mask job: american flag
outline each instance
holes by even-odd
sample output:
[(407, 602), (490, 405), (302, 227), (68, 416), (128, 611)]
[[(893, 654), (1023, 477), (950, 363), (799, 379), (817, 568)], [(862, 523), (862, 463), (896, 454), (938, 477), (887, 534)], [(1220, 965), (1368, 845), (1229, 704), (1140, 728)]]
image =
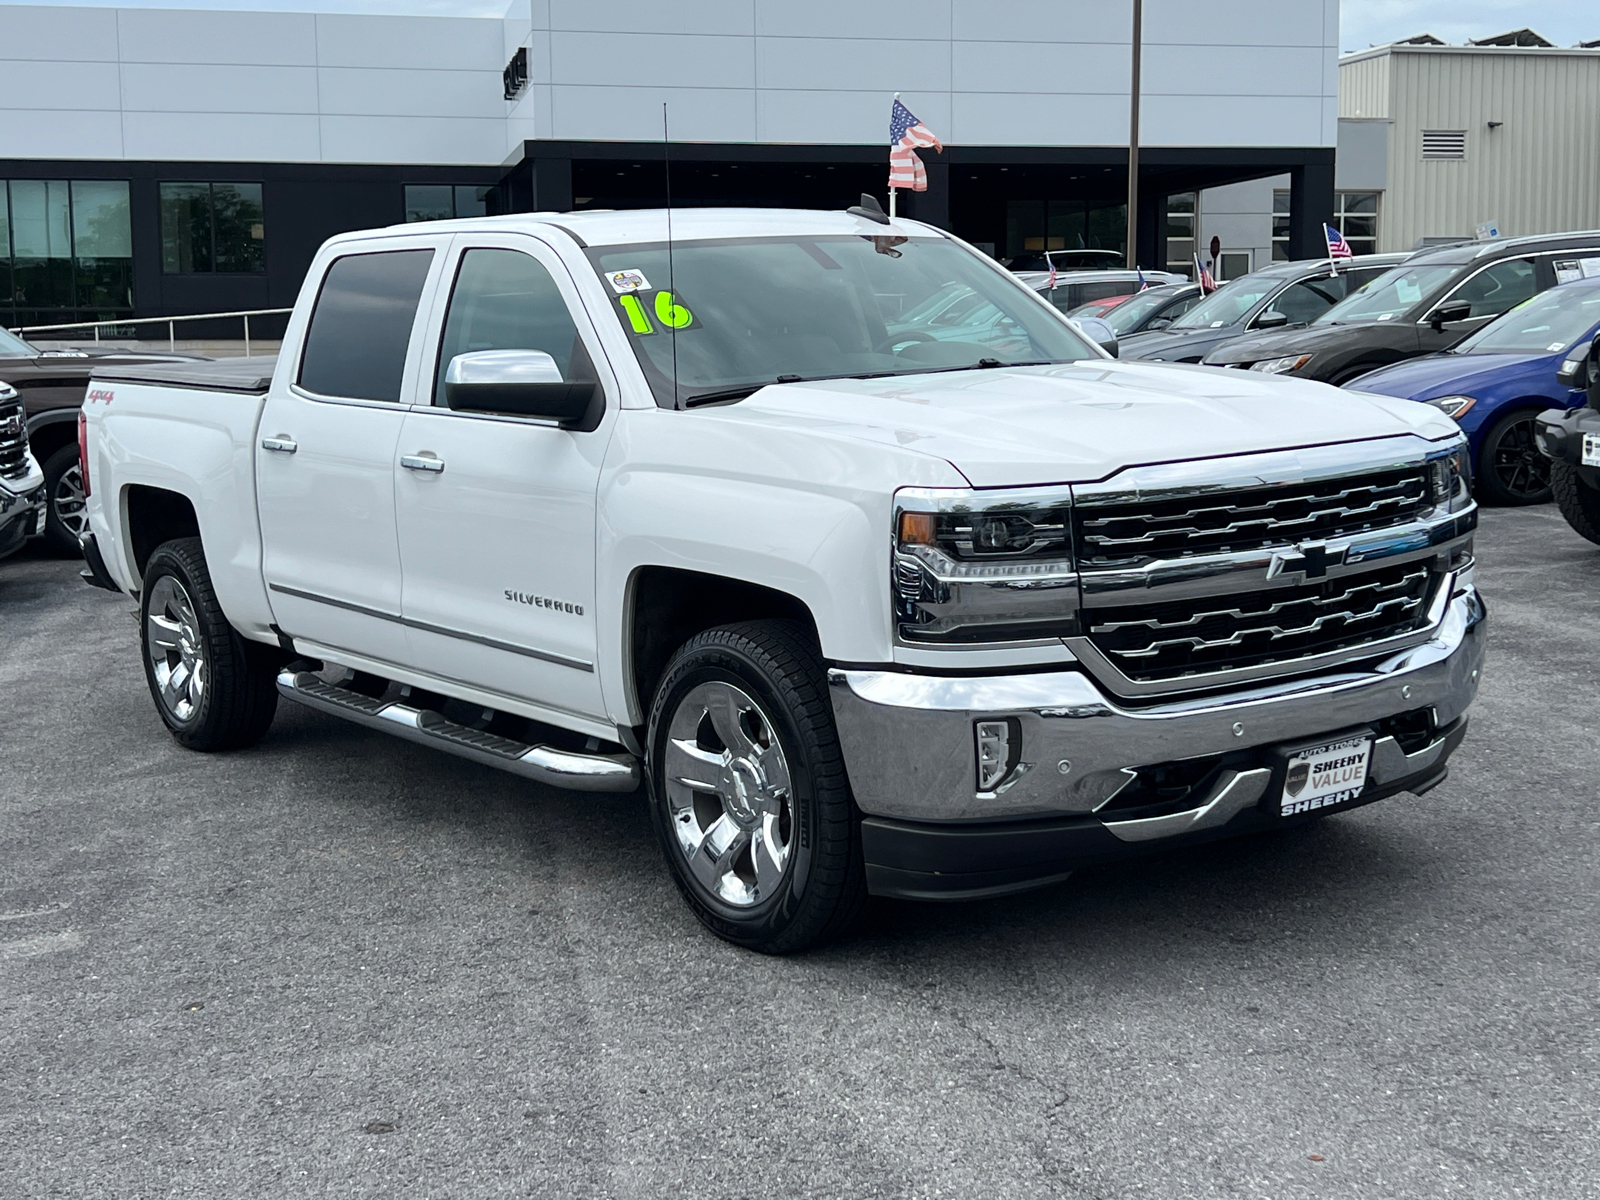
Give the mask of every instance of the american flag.
[(1324, 228), (1331, 268), (1336, 270), (1338, 259), (1350, 259), (1354, 257), (1352, 251), (1340, 232), (1331, 226), (1325, 224)]
[(1054, 260), (1046, 258), (1049, 263), (1048, 289), (1054, 291), (1057, 286), (1057, 268)]
[(931, 146), (942, 153), (942, 143), (897, 97), (892, 104), (890, 127), (890, 160), (889, 187), (919, 191), (928, 190), (925, 168), (914, 150)]
[(1216, 290), (1217, 285), (1210, 271), (1202, 262), (1197, 252), (1194, 256), (1194, 263), (1196, 271), (1195, 280), (1201, 284), (1203, 294), (1209, 293)]

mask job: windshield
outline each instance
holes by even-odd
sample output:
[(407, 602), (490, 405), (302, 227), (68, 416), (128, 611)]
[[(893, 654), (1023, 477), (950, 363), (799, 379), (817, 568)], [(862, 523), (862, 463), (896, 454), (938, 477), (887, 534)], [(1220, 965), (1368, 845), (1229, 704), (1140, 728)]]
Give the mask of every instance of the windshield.
[[(1100, 354), (1019, 285), (971, 252), (943, 238), (828, 236), (690, 242), (673, 246), (670, 269), (666, 243), (592, 248), (588, 252), (614, 301), (616, 317), (627, 332), (657, 400), (665, 406), (726, 393), (747, 392), (769, 383), (822, 378), (882, 376), (1000, 365), (1071, 362)], [(673, 385), (675, 338), (677, 387)]]
[(1600, 323), (1600, 287), (1557, 287), (1526, 301), (1470, 336), (1454, 348), (1454, 353), (1467, 354), (1507, 353), (1552, 354), (1566, 349)]
[(1173, 295), (1169, 292), (1146, 291), (1132, 296), (1107, 311), (1083, 314), (1098, 316), (1107, 321), (1119, 336), (1128, 333), (1153, 311), (1171, 302)]
[(1370, 322), (1392, 320), (1410, 309), (1424, 297), (1466, 269), (1466, 264), (1434, 264), (1415, 266), (1400, 266), (1378, 277), (1325, 312), (1313, 323), (1322, 324)]
[(0, 357), (36, 357), (39, 352), (24, 340), (0, 327)]
[(1176, 320), (1170, 328), (1179, 329), (1216, 328), (1240, 322), (1255, 304), (1282, 285), (1282, 277), (1265, 277), (1258, 275), (1248, 275), (1225, 284), (1188, 312)]

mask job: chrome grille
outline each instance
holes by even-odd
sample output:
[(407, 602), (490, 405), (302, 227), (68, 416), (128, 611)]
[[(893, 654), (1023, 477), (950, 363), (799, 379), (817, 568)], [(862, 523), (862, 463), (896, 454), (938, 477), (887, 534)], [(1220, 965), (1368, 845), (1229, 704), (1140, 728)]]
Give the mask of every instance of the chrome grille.
[(1128, 678), (1140, 681), (1164, 680), (1294, 660), (1331, 651), (1350, 649), (1418, 629), (1426, 622), (1432, 572), (1427, 561), (1415, 561), (1291, 587), (1278, 587), (1252, 594), (1089, 609), (1082, 614), (1091, 642)]
[(1151, 560), (1240, 551), (1360, 533), (1408, 523), (1429, 507), (1427, 468), (1414, 465), (1354, 476), (1189, 495), (1179, 498), (1100, 504), (1078, 510), (1076, 536), (1080, 566), (1085, 569), (1132, 566)]
[(0, 478), (17, 479), (25, 477), (29, 471), (27, 451), (28, 447), (25, 418), (20, 398), (15, 397), (0, 401)]

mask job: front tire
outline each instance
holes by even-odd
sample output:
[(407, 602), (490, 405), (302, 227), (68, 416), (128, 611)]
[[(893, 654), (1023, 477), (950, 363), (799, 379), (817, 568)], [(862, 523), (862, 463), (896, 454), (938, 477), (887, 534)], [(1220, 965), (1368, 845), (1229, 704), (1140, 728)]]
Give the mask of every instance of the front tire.
[(163, 543), (152, 553), (145, 569), (141, 592), (141, 639), (147, 682), (158, 712), (179, 743), (198, 752), (241, 748), (257, 742), (271, 724), (277, 704), (276, 654), (272, 648), (247, 641), (227, 622), (213, 589), (200, 538), (184, 538)]
[(43, 464), (47, 512), (46, 517), (45, 536), (48, 543), (55, 550), (76, 557), (80, 555), (79, 535), (87, 529), (87, 498), (83, 489), (78, 447), (75, 443), (56, 450)]
[(859, 912), (865, 898), (858, 811), (851, 796), (820, 657), (810, 638), (792, 621), (763, 620), (715, 628), (695, 636), (674, 654), (656, 691), (649, 722), (647, 764), (652, 818), (675, 882), (699, 920), (723, 939), (765, 953), (793, 953), (820, 944), (841, 932)]
[(1596, 545), (1600, 545), (1600, 490), (1589, 486), (1580, 478), (1578, 470), (1568, 463), (1556, 461), (1551, 464), (1552, 491), (1559, 509), (1568, 523), (1578, 534)]
[(1477, 489), (1481, 498), (1489, 503), (1505, 506), (1523, 506), (1548, 502), (1551, 497), (1550, 461), (1540, 453), (1534, 440), (1537, 410), (1525, 408), (1506, 413), (1494, 422), (1484, 436), (1476, 470)]

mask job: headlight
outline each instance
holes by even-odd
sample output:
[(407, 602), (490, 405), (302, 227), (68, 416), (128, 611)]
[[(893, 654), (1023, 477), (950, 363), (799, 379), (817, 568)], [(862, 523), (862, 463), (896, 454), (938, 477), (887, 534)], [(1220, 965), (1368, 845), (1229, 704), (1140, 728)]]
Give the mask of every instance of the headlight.
[(1273, 373), (1291, 373), (1299, 370), (1311, 361), (1313, 354), (1300, 354), (1259, 361), (1251, 365), (1249, 369), (1256, 372)]
[(1436, 508), (1449, 512), (1461, 511), (1471, 505), (1471, 478), (1468, 445), (1463, 441), (1445, 451), (1433, 455), (1429, 461), (1429, 487), (1430, 499)]
[(1059, 488), (994, 492), (905, 489), (896, 495), (892, 589), (895, 598), (897, 634), (903, 642), (925, 645), (988, 644), (1058, 638), (1077, 633), (1077, 577), (1071, 554), (1070, 494)]
[(1442, 397), (1424, 402), (1437, 408), (1453, 419), (1458, 419), (1474, 406), (1476, 402), (1475, 398), (1467, 396), (1456, 395)]

